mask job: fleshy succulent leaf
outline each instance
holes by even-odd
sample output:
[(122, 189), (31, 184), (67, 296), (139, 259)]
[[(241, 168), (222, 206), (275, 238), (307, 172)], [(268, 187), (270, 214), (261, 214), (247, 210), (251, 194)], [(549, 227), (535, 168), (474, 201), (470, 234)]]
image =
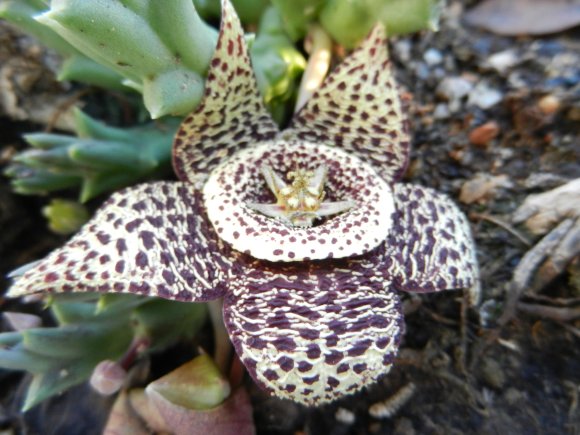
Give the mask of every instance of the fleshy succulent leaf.
[(148, 395), (152, 404), (164, 418), (169, 432), (178, 435), (188, 435), (192, 433), (202, 433), (206, 435), (223, 435), (227, 434), (246, 435), (255, 435), (255, 430), (252, 417), (252, 410), (250, 398), (242, 387), (233, 392), (231, 396), (222, 403), (210, 409), (204, 410), (196, 410), (177, 405), (157, 394)]
[(201, 196), (192, 186), (179, 183), (159, 182), (144, 184), (116, 193), (108, 200), (83, 229), (63, 247), (53, 252), (41, 263), (18, 279), (8, 292), (10, 296), (41, 292), (55, 293), (66, 292), (105, 292), (132, 293), (186, 301), (215, 299), (223, 294), (232, 260), (221, 251), (227, 252), (207, 222), (199, 217), (204, 214)]
[(283, 29), (282, 18), (275, 8), (271, 7), (265, 11), (261, 20), (257, 35), (250, 48), (250, 54), (259, 89), (268, 108), (278, 122), (284, 121), (288, 108), (288, 101), (294, 97), (298, 84), (298, 79), (306, 67), (306, 61), (300, 51), (297, 50), (291, 40)]
[(47, 218), (50, 230), (58, 234), (68, 235), (77, 232), (83, 224), (87, 222), (90, 216), (88, 210), (81, 204), (77, 202), (61, 199), (53, 199), (49, 205), (45, 206), (42, 210), (43, 215)]
[(168, 118), (156, 123), (126, 129), (108, 126), (77, 110), (75, 114), (75, 126), (78, 137), (57, 134), (37, 133), (26, 135), (26, 140), (35, 148), (23, 151), (14, 157), (12, 165), (7, 168), (5, 174), (12, 178), (12, 184), (19, 193), (40, 194), (81, 184), (80, 201), (84, 202), (101, 193), (130, 185), (143, 178), (156, 176), (170, 170), (171, 146), (174, 132), (178, 124), (178, 119)]
[(229, 1), (225, 0), (222, 4), (222, 18), (217, 48), (211, 60), (202, 101), (195, 111), (184, 120), (175, 138), (173, 152), (174, 169), (181, 180), (190, 182), (199, 188), (211, 170), (236, 152), (262, 140), (270, 139), (278, 133), (278, 129), (265, 108), (254, 77), (241, 25)]
[(367, 35), (377, 21), (382, 23), (388, 31), (388, 35), (404, 34), (418, 31), (424, 29), (437, 29), (442, 0), (369, 0), (361, 1), (339, 0), (326, 0), (319, 14), (319, 21), (328, 33), (339, 43), (347, 48), (353, 48)]
[(414, 185), (397, 184), (394, 186), (396, 210), (393, 220), (394, 224), (385, 244), (385, 270), (397, 290), (413, 292), (431, 292), (449, 289), (470, 288), (478, 285), (478, 269), (476, 255), (469, 225), (464, 215), (449, 198), (428, 188)]
[(75, 80), (111, 89), (127, 90), (122, 84), (122, 76), (114, 71), (88, 58), (48, 27), (36, 21), (35, 17), (48, 9), (48, 2), (40, 0), (3, 0), (0, 4), (0, 17), (8, 21), (28, 33), (34, 36), (45, 45), (52, 48), (64, 56), (65, 60), (61, 66), (58, 76), (59, 80)]
[(397, 180), (403, 175), (406, 168), (409, 150), (409, 140), (407, 122), (398, 93), (398, 89), (391, 69), (384, 29), (381, 25), (377, 25), (361, 46), (330, 74), (313, 96), (293, 119), (285, 135), (320, 144), (335, 145), (356, 155), (364, 161), (371, 164), (387, 182)]
[(35, 18), (41, 23), (50, 28), (78, 50), (101, 64), (122, 75), (143, 93), (145, 103), (153, 118), (158, 118), (165, 115), (181, 115), (189, 112), (198, 104), (203, 92), (203, 79), (215, 44), (216, 32), (201, 20), (190, 0), (178, 0), (164, 3), (162, 8), (157, 2), (139, 3), (110, 0), (95, 3), (75, 0), (65, 0), (52, 3), (50, 10)]
[(404, 329), (402, 310), (397, 293), (392, 291), (389, 282), (381, 277), (380, 264), (382, 257), (371, 253), (361, 258), (318, 262), (295, 263), (286, 265), (258, 263), (231, 283), (232, 290), (226, 297), (224, 305), (224, 318), (233, 343), (240, 358), (258, 384), (280, 397), (287, 398), (309, 405), (316, 405), (332, 401), (346, 394), (352, 393), (375, 381), (380, 375), (388, 372), (393, 361)]
[(149, 396), (158, 395), (175, 405), (189, 409), (203, 410), (212, 408), (223, 402), (229, 395), (231, 390), (228, 382), (222, 375), (210, 356), (203, 354), (184, 364), (171, 372), (148, 385), (146, 391)]

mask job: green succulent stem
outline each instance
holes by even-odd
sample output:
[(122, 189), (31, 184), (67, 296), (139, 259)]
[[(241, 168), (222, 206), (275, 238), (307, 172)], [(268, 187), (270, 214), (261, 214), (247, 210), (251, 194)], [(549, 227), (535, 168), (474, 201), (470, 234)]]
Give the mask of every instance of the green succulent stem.
[(232, 346), (229, 337), (229, 335), (225, 327), (223, 315), (223, 299), (218, 299), (213, 301), (208, 302), (208, 309), (214, 333), (214, 360), (217, 366), (220, 370), (222, 374), (227, 374), (230, 366), (232, 354)]

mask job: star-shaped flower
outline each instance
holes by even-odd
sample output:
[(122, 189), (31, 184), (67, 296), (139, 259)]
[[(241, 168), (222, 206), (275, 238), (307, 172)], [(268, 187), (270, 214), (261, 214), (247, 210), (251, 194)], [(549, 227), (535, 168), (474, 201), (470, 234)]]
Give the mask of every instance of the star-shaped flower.
[(476, 283), (477, 267), (469, 227), (464, 216), (448, 198), (428, 188), (397, 183), (407, 164), (409, 148), (407, 125), (391, 72), (383, 27), (377, 26), (361, 46), (336, 69), (292, 121), (288, 129), (280, 133), (264, 107), (255, 82), (241, 26), (228, 0), (224, 0), (219, 41), (207, 77), (205, 96), (200, 106), (185, 119), (174, 141), (174, 168), (181, 181), (143, 184), (114, 194), (77, 236), (23, 274), (9, 291), (10, 297), (36, 292), (126, 292), (178, 300), (198, 302), (224, 297), (224, 320), (237, 353), (256, 382), (276, 395), (312, 405), (328, 402), (367, 386), (390, 369), (405, 327), (398, 291), (426, 292), (469, 287)]

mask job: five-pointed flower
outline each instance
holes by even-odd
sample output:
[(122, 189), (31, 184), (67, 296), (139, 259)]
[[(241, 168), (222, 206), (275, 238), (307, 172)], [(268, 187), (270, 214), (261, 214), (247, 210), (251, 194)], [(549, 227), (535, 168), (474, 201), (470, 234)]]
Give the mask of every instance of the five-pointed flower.
[(224, 297), (224, 320), (238, 355), (258, 384), (277, 395), (310, 405), (328, 402), (369, 385), (390, 369), (405, 327), (397, 291), (426, 292), (473, 286), (478, 271), (467, 220), (448, 198), (424, 187), (396, 183), (406, 168), (409, 149), (407, 126), (390, 67), (383, 27), (377, 26), (361, 46), (336, 68), (284, 132), (280, 132), (264, 108), (255, 82), (241, 26), (229, 2), (224, 0), (220, 36), (207, 78), (205, 96), (200, 106), (183, 121), (174, 141), (174, 168), (181, 182), (158, 182), (139, 185), (114, 194), (80, 233), (20, 277), (8, 292), (11, 297), (36, 292), (127, 292), (176, 300), (199, 302)]

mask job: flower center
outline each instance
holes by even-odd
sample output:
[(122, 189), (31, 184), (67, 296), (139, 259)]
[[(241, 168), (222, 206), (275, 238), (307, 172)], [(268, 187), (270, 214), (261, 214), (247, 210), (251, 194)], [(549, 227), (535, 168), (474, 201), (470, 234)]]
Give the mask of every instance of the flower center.
[(274, 204), (252, 203), (247, 204), (251, 209), (270, 217), (280, 220), (289, 226), (302, 227), (311, 227), (316, 219), (344, 212), (354, 207), (355, 201), (323, 202), (325, 194), (324, 190), (327, 174), (327, 167), (323, 165), (313, 171), (302, 169), (298, 169), (288, 172), (288, 180), (292, 180), (291, 184), (286, 184), (270, 166), (262, 166), (261, 172), (268, 186), (278, 201)]

